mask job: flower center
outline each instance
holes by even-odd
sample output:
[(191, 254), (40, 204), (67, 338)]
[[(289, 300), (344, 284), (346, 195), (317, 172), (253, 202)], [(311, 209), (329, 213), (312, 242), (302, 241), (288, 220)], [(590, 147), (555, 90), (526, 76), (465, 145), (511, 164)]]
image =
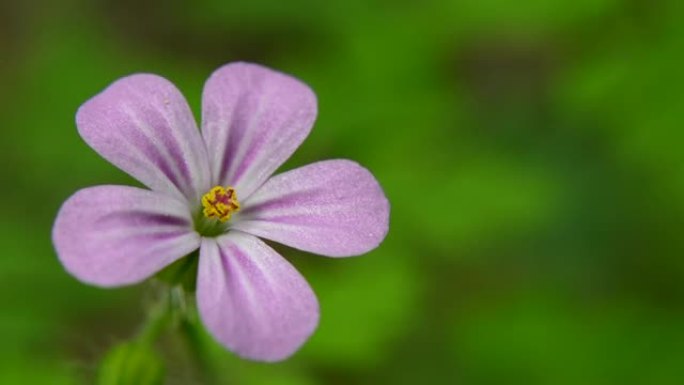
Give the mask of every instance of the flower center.
[(226, 232), (228, 228), (226, 222), (231, 218), (232, 214), (238, 211), (240, 207), (235, 189), (229, 186), (224, 187), (220, 186), (215, 186), (201, 198), (202, 209), (196, 213), (195, 220), (195, 228), (198, 233), (204, 236), (217, 236)]
[(206, 218), (215, 218), (222, 222), (229, 220), (232, 214), (240, 209), (240, 205), (237, 199), (236, 190), (232, 187), (228, 186), (225, 188), (221, 186), (215, 186), (207, 193), (202, 197), (201, 201), (203, 208), (203, 213)]

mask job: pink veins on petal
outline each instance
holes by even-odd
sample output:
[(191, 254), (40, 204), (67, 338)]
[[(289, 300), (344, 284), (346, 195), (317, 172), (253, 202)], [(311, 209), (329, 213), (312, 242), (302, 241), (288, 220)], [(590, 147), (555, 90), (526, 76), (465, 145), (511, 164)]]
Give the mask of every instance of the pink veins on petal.
[(380, 245), (388, 230), (389, 204), (379, 184), (369, 171), (348, 159), (323, 161), (272, 176), (309, 134), (317, 113), (316, 97), (309, 87), (295, 78), (253, 63), (230, 63), (216, 70), (205, 84), (202, 99), (202, 122), (200, 131), (182, 94), (169, 81), (156, 75), (138, 74), (121, 78), (82, 105), (75, 116), (79, 134), (100, 155), (144, 184), (148, 189), (112, 185), (92, 187), (78, 191), (63, 204), (54, 223), (52, 238), (60, 261), (68, 272), (85, 283), (107, 288), (139, 283), (179, 259), (200, 248), (197, 288), (198, 309), (205, 327), (220, 343), (242, 357), (262, 361), (280, 361), (295, 353), (315, 330), (319, 315), (318, 301), (307, 282), (290, 263), (257, 237), (264, 238), (305, 251), (331, 257), (362, 255)]

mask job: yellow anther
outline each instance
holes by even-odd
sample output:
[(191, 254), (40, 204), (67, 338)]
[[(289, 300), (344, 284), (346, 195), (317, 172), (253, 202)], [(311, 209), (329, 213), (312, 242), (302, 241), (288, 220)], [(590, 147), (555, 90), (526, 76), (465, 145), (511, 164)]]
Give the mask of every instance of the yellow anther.
[(202, 197), (203, 214), (208, 218), (215, 218), (223, 222), (229, 220), (232, 214), (240, 209), (240, 205), (238, 201), (235, 189), (229, 186), (225, 187), (219, 186), (215, 186)]

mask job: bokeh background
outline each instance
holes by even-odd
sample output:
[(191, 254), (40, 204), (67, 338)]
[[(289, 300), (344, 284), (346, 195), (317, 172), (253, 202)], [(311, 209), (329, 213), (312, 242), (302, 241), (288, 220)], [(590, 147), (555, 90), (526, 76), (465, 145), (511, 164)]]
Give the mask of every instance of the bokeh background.
[[(207, 339), (212, 364), (222, 384), (302, 384), (684, 384), (684, 28), (682, 3), (676, 0), (468, 0), (226, 1), (98, 0), (22, 1), (0, 0), (0, 384), (93, 384), (99, 360), (111, 346), (135, 334), (143, 317), (147, 285), (110, 291), (82, 285), (63, 271), (51, 246), (50, 230), (59, 205), (77, 189), (100, 183), (137, 183), (99, 157), (77, 135), (73, 117), (79, 105), (119, 77), (135, 72), (158, 73), (177, 83), (198, 116), (202, 83), (216, 67), (234, 60), (255, 61), (295, 75), (313, 87), (319, 98), (320, 116), (310, 137), (283, 170), (326, 158), (352, 158), (367, 166), (381, 182), (392, 204), (391, 230), (382, 247), (360, 258), (333, 260), (279, 248), (308, 278), (320, 300), (323, 315), (318, 331), (298, 354), (284, 363), (266, 365), (241, 360)], [(158, 345), (167, 363), (167, 384), (196, 384), (201, 378), (169, 338)]]

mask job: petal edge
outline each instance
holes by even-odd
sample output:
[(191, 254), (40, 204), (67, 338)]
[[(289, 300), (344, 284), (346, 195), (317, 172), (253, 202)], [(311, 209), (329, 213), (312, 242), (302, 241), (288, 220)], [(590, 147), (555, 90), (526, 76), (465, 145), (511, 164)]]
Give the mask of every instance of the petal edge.
[(347, 160), (329, 160), (310, 164), (272, 177), (243, 204), (243, 210), (237, 214), (233, 228), (306, 251), (333, 257), (353, 256), (365, 253), (377, 247), (384, 240), (389, 228), (389, 204), (380, 185), (369, 171), (355, 162)]
[(235, 231), (216, 239), (206, 238), (202, 240), (197, 285), (197, 297), (200, 316), (210, 333), (222, 344), (240, 356), (252, 360), (271, 362), (283, 360), (296, 352), (314, 331), (318, 323), (319, 309), (315, 295), (306, 281), (290, 263), (259, 239), (250, 235)]
[(240, 198), (245, 199), (263, 183), (299, 146), (308, 135), (317, 116), (317, 100), (312, 90), (298, 79), (257, 64), (238, 62), (228, 64), (216, 70), (205, 83), (202, 98), (202, 133), (209, 155), (213, 184), (234, 186)]
[(79, 133), (86, 142), (104, 158), (155, 191), (186, 197), (189, 201), (197, 201), (209, 186), (209, 168), (207, 154), (194, 118), (184, 97), (172, 83), (160, 76), (149, 74), (133, 74), (117, 80), (81, 106), (75, 116)]
[(63, 203), (53, 226), (52, 239), (59, 259), (68, 272), (85, 283), (103, 287), (114, 287), (135, 284), (149, 277), (169, 264), (197, 249), (200, 241), (198, 235), (193, 231), (188, 211), (184, 203), (168, 196), (139, 188), (109, 185), (86, 188), (78, 191)]

